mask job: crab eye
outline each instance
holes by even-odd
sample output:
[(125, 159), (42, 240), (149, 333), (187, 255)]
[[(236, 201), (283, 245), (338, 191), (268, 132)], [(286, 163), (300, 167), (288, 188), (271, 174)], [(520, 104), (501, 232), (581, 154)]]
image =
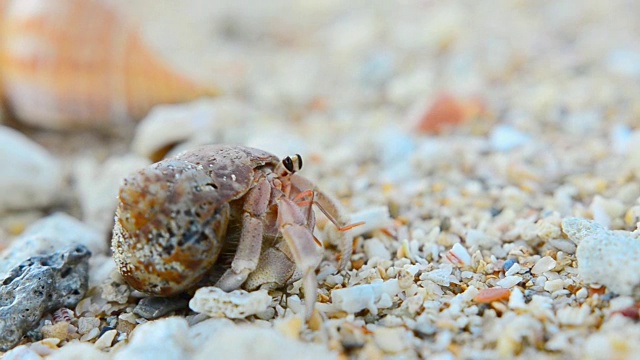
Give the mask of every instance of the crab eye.
[(293, 173), (294, 172), (294, 168), (292, 159), (288, 156), (282, 160), (282, 163), (287, 171), (291, 173)]
[(297, 167), (298, 171), (302, 168), (303, 164), (302, 158), (300, 154), (295, 154), (295, 155), (297, 159)]

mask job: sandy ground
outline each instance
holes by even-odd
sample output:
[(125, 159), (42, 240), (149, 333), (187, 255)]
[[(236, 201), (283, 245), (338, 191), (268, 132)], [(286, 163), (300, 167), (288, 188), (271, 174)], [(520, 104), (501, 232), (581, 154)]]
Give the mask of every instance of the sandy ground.
[[(54, 132), (22, 126), (19, 121), (4, 119), (52, 153), (63, 180), (50, 203), (6, 211), (2, 217), (3, 245), (9, 255), (22, 230), (37, 219), (58, 210), (73, 215), (104, 238), (104, 253), (93, 262), (88, 297), (71, 311), (67, 326), (47, 314), (9, 358), (33, 356), (139, 357), (172, 358), (204, 356), (217, 345), (221, 355), (250, 358), (256, 339), (271, 339), (260, 346), (261, 356), (270, 357), (413, 358), (553, 358), (634, 359), (640, 355), (638, 234), (640, 211), (639, 157), (640, 63), (638, 4), (624, 1), (495, 2), (338, 2), (292, 4), (275, 0), (261, 5), (217, 5), (196, 18), (207, 26), (206, 72), (220, 71), (221, 96), (188, 104), (157, 108), (139, 124), (120, 125), (105, 132)], [(281, 156), (300, 153), (306, 163), (300, 173), (339, 199), (355, 221), (364, 220), (367, 224), (348, 233), (354, 240), (354, 253), (346, 269), (337, 270), (336, 233), (319, 213), (316, 236), (325, 243), (325, 259), (318, 269), (317, 311), (308, 324), (300, 321), (305, 309), (299, 281), (283, 292), (270, 292), (274, 300), (247, 319), (215, 320), (181, 309), (160, 320), (146, 320), (132, 312), (141, 295), (131, 290), (115, 272), (106, 247), (110, 237), (116, 193), (122, 177), (152, 161), (207, 142), (251, 145)]]

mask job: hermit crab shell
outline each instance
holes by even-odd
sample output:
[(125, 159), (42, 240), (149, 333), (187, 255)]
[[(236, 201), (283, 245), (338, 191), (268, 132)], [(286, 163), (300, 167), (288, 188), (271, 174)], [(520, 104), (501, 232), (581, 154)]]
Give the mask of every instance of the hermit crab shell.
[[(140, 118), (155, 104), (182, 102), (206, 95), (213, 95), (216, 91), (211, 83), (202, 81), (185, 71), (189, 64), (179, 64), (163, 52), (145, 36), (146, 25), (133, 10), (127, 11), (127, 2), (110, 0), (0, 0), (0, 92), (8, 109), (19, 119), (30, 124), (47, 128), (70, 129), (77, 127), (106, 127), (115, 123)], [(167, 23), (165, 27), (169, 29), (180, 24)], [(166, 1), (159, 1), (158, 8), (169, 3)], [(155, 24), (153, 29), (162, 28)]]
[(238, 146), (211, 145), (200, 148), (154, 164), (126, 178), (120, 190), (112, 241), (112, 246), (117, 267), (127, 282), (136, 289), (149, 294), (164, 296), (180, 293), (195, 285), (213, 266), (222, 247), (233, 210), (231, 203), (240, 198), (253, 186), (259, 173), (253, 169), (267, 164), (276, 165), (279, 159), (271, 154), (255, 149)]

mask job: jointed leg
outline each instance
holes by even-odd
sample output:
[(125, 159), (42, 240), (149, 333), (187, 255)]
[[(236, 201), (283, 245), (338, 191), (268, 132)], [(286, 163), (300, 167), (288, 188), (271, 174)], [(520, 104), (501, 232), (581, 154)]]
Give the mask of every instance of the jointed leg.
[(306, 308), (305, 315), (307, 319), (311, 316), (316, 299), (317, 284), (315, 274), (315, 270), (322, 259), (322, 244), (315, 240), (310, 229), (306, 225), (306, 215), (301, 212), (299, 207), (291, 200), (286, 198), (282, 198), (278, 200), (278, 223), (280, 231), (290, 250), (294, 261), (299, 269), (303, 274), (303, 283)]
[[(337, 200), (320, 190), (310, 181), (294, 174), (291, 178), (291, 183), (298, 189), (310, 189), (313, 193), (313, 202), (321, 211), (337, 228), (338, 244), (341, 255), (339, 265), (340, 269), (345, 268), (350, 260), (353, 250), (353, 238), (346, 233), (346, 231), (356, 226), (362, 225), (361, 223), (353, 224), (349, 224), (350, 219), (345, 211)], [(307, 191), (303, 191), (299, 194), (305, 194)]]
[(263, 235), (263, 219), (270, 199), (271, 189), (269, 184), (266, 180), (262, 180), (247, 193), (243, 207), (242, 229), (237, 249), (231, 264), (231, 268), (226, 271), (215, 285), (225, 291), (230, 291), (239, 288), (245, 281), (250, 273), (256, 269), (259, 259), (261, 250)]

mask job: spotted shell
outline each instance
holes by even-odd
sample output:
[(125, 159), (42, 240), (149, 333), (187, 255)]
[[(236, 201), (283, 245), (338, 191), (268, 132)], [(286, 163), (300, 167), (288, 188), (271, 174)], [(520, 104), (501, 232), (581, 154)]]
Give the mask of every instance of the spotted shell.
[(260, 150), (239, 146), (209, 145), (156, 163), (126, 178), (120, 189), (112, 241), (113, 251), (118, 270), (132, 287), (148, 294), (166, 296), (182, 292), (193, 286), (211, 269), (217, 258), (224, 242), (231, 213), (230, 202), (241, 198), (253, 185), (258, 178), (256, 168), (265, 165), (276, 166), (278, 157)]
[[(180, 67), (157, 50), (158, 44), (152, 44), (143, 31), (140, 18), (127, 13), (126, 2), (109, 0), (0, 0), (0, 93), (10, 112), (23, 122), (40, 127), (63, 129), (107, 127), (144, 116), (153, 105), (181, 102), (216, 93), (216, 89), (208, 83), (203, 83)], [(169, 24), (163, 26), (170, 29), (180, 24)]]

